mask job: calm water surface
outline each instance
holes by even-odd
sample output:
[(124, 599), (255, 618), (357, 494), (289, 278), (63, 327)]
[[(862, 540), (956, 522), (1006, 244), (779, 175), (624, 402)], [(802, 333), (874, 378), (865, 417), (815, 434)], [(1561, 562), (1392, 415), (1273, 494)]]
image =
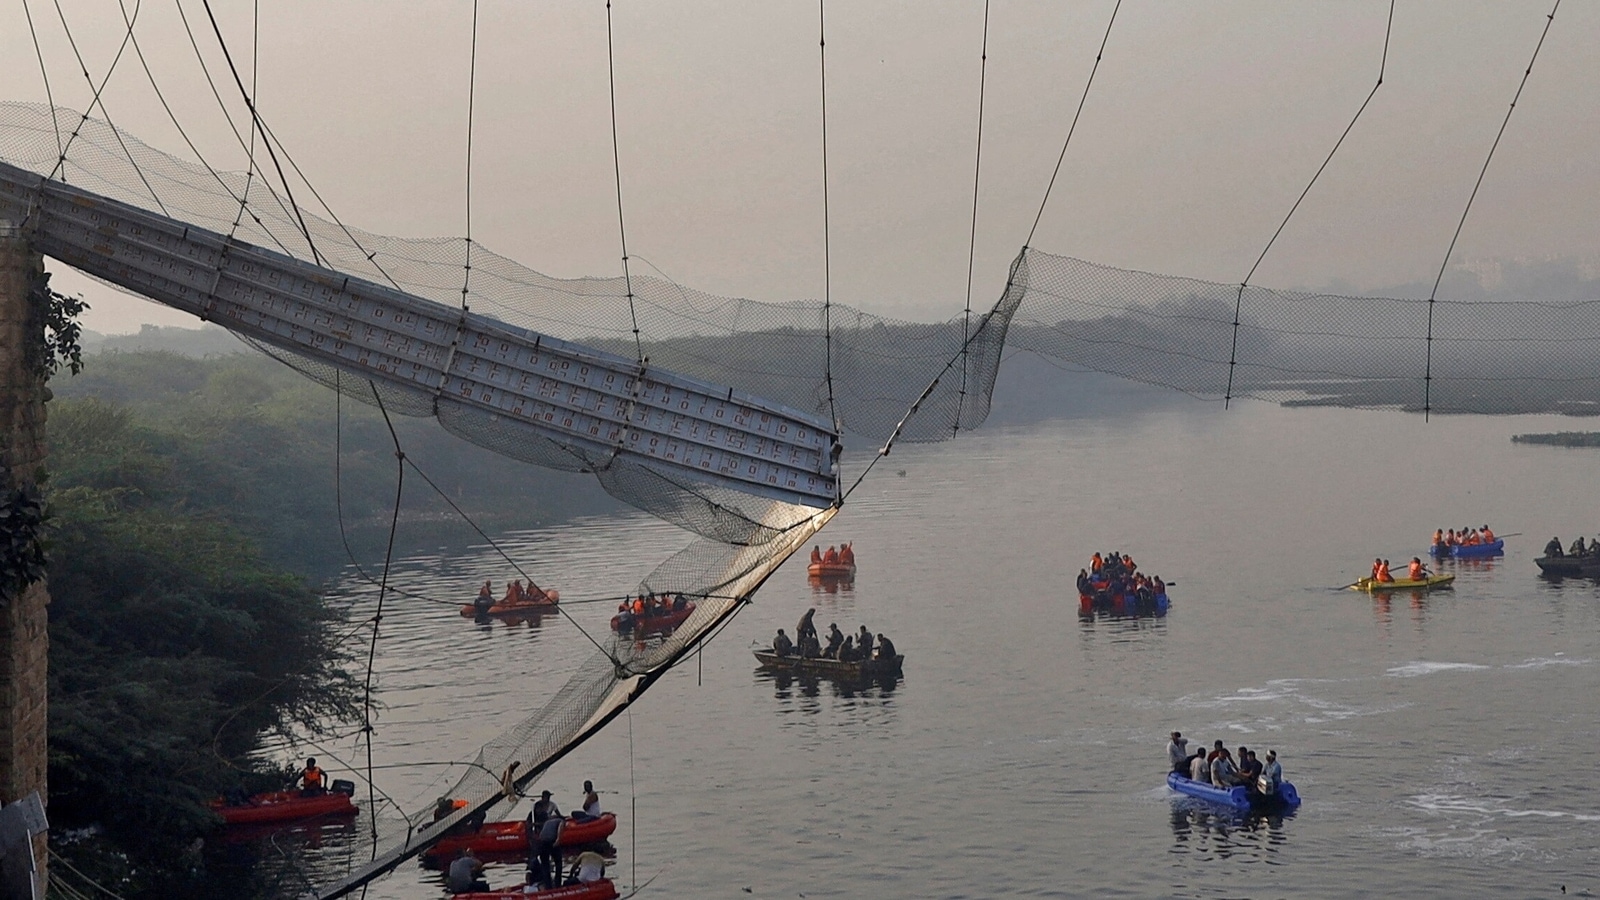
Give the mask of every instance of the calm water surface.
[[(1600, 779), (1595, 698), (1600, 689), (1600, 592), (1591, 582), (1543, 582), (1531, 560), (1550, 536), (1600, 533), (1594, 453), (1510, 444), (1513, 432), (1573, 428), (1572, 420), (1415, 417), (1244, 404), (1227, 413), (1201, 406), (1119, 422), (1081, 421), (966, 435), (953, 444), (897, 449), (822, 536), (855, 542), (861, 571), (852, 589), (821, 593), (807, 584), (802, 559), (783, 568), (701, 659), (664, 678), (639, 705), (541, 780), (566, 810), (590, 777), (624, 821), (616, 836), (621, 883), (651, 881), (643, 896), (710, 898), (1091, 896), (1178, 897), (1550, 896), (1600, 890), (1600, 812), (1589, 789)], [(562, 618), (479, 627), (444, 606), (400, 599), (386, 615), (378, 665), (384, 710), (376, 738), (380, 788), (407, 810), (427, 806), (483, 742), (544, 701), (593, 647)], [(646, 516), (620, 516), (506, 538), (520, 564), (569, 598), (623, 593), (687, 539)], [(1306, 802), (1291, 818), (1240, 821), (1169, 793), (1163, 783), (1165, 734), (1176, 727), (1197, 741), (1275, 749)], [(748, 646), (793, 623), (811, 605), (820, 624), (887, 632), (907, 657), (904, 680), (861, 690), (757, 674)], [(1434, 528), (1487, 522), (1510, 537), (1506, 558), (1461, 566), (1455, 590), (1382, 599), (1342, 590), (1379, 554), (1399, 562), (1423, 551)], [(1072, 578), (1093, 551), (1123, 550), (1176, 585), (1167, 619), (1079, 622)], [(406, 559), (395, 568), (403, 584), (464, 602), (483, 578), (502, 583), (510, 568), (482, 547)], [(356, 827), (279, 840), (314, 880), (335, 876), (358, 855)], [(367, 895), (406, 900), (440, 896), (438, 878), (408, 863)], [(582, 626), (605, 630), (609, 605), (569, 605)], [(326, 743), (320, 755), (361, 758), (350, 737)], [(358, 611), (370, 612), (371, 593), (347, 583)], [(496, 886), (521, 880), (515, 868), (491, 869)]]

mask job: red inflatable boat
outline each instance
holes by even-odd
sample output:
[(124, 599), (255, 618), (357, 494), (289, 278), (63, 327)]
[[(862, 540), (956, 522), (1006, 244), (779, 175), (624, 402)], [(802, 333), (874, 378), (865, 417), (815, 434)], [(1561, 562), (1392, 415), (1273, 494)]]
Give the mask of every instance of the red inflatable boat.
[[(546, 590), (540, 598), (516, 603), (508, 603), (503, 600), (498, 601), (487, 609), (485, 614), (493, 616), (508, 615), (525, 615), (553, 611), (558, 606), (559, 592), (555, 590)], [(473, 604), (465, 604), (460, 609), (460, 616), (472, 618), (479, 614), (477, 607)]]
[[(452, 859), (464, 849), (470, 848), (476, 853), (524, 853), (530, 848), (524, 820), (485, 823), (479, 830), (471, 834), (446, 837), (428, 849), (424, 855), (429, 860)], [(616, 830), (616, 815), (607, 811), (598, 818), (579, 822), (568, 818), (556, 846), (570, 847), (599, 842), (609, 837)]]
[(455, 900), (534, 900), (615, 900), (619, 895), (611, 879), (602, 879), (592, 883), (552, 888), (531, 893), (524, 893), (521, 887), (487, 892), (466, 893), (454, 895)]
[(311, 796), (303, 796), (297, 791), (279, 791), (254, 795), (243, 805), (228, 806), (221, 798), (211, 800), (210, 807), (229, 824), (253, 824), (286, 822), (322, 816), (352, 816), (359, 812), (348, 794), (337, 791)]
[(659, 615), (647, 615), (642, 618), (634, 617), (631, 623), (625, 625), (623, 614), (618, 614), (611, 619), (611, 629), (620, 633), (632, 633), (639, 635), (655, 632), (667, 632), (679, 626), (693, 613), (696, 607), (695, 602), (689, 601), (684, 609)]

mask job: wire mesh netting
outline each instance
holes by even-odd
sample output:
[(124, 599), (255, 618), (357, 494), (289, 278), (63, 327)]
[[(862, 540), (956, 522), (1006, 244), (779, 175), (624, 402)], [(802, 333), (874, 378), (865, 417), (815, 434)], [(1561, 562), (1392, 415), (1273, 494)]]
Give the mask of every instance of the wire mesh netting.
[(1027, 249), (1017, 269), (1022, 301), (1009, 331), (1008, 344), (1100, 372), (1172, 388), (1206, 399), (1249, 396), (1297, 405), (1389, 407), (1445, 413), (1536, 413), (1593, 414), (1600, 411), (1600, 378), (1595, 351), (1600, 332), (1600, 299), (1554, 303), (1526, 300), (1460, 301), (1341, 295), (1237, 286), (1120, 269)]

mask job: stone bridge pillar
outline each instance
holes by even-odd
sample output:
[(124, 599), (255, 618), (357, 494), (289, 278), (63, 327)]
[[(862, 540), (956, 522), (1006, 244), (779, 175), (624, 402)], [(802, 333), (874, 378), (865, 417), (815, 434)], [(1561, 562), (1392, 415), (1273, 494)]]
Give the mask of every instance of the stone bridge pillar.
[[(26, 238), (15, 225), (0, 218), (0, 489), (8, 493), (19, 485), (36, 483), (41, 474), (45, 453), (45, 383), (33, 363), (28, 342), (41, 340), (42, 317), (29, 309), (29, 290), (33, 277), (42, 270), (42, 257), (30, 250)], [(46, 797), (47, 749), (47, 589), (42, 580), (27, 587), (20, 596), (1, 600), (0, 613), (0, 800), (9, 805), (37, 791), (42, 802)], [(32, 839), (42, 886), (47, 836), (41, 832)]]

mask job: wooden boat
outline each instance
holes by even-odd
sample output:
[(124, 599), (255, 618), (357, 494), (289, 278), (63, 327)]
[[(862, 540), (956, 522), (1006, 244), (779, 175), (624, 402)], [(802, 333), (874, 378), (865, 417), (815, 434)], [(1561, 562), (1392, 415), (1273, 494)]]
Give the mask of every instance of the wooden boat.
[[(486, 823), (474, 833), (444, 837), (424, 853), (424, 858), (431, 861), (452, 859), (464, 849), (469, 848), (480, 854), (511, 853), (525, 853), (529, 848), (527, 819)], [(579, 821), (568, 817), (557, 842), (557, 847), (573, 847), (596, 843), (604, 840), (614, 833), (617, 823), (615, 813), (607, 812), (594, 819)]]
[(1272, 797), (1252, 796), (1247, 788), (1241, 785), (1226, 789), (1215, 787), (1208, 783), (1195, 781), (1177, 772), (1169, 772), (1167, 782), (1169, 787), (1184, 794), (1241, 811), (1300, 806), (1301, 800), (1293, 784), (1286, 781), (1280, 783), (1278, 793)]
[(1435, 544), (1430, 546), (1430, 555), (1442, 558), (1446, 557), (1457, 558), (1477, 558), (1499, 556), (1504, 554), (1504, 540), (1498, 538), (1492, 542), (1476, 544), (1465, 544), (1445, 545)]
[(526, 894), (521, 887), (485, 892), (462, 893), (453, 895), (454, 900), (614, 900), (620, 896), (612, 880), (604, 878), (592, 883), (557, 887)]
[(1437, 588), (1450, 587), (1456, 577), (1454, 574), (1437, 574), (1428, 576), (1421, 580), (1399, 579), (1388, 582), (1380, 582), (1369, 577), (1361, 579), (1349, 587), (1350, 590), (1377, 593), (1406, 590), (1429, 590)]
[(339, 789), (325, 793), (307, 796), (298, 791), (285, 791), (269, 792), (253, 795), (242, 805), (229, 805), (221, 798), (213, 799), (208, 805), (230, 825), (281, 823), (325, 816), (352, 816), (358, 814), (358, 808), (353, 804), (350, 794)]
[(853, 563), (837, 563), (813, 562), (808, 565), (807, 571), (809, 576), (819, 578), (853, 579), (857, 570)]
[(685, 622), (696, 608), (696, 604), (691, 600), (683, 609), (659, 615), (647, 615), (642, 618), (634, 617), (632, 622), (625, 621), (623, 615), (619, 613), (611, 619), (611, 629), (620, 633), (632, 633), (636, 635), (670, 631)]
[(897, 654), (891, 659), (878, 659), (855, 661), (843, 661), (827, 658), (804, 658), (793, 654), (781, 656), (769, 648), (760, 648), (752, 650), (762, 669), (838, 677), (863, 679), (881, 676), (897, 675), (901, 673), (904, 656)]
[(460, 616), (472, 618), (479, 615), (500, 616), (529, 615), (552, 611), (556, 608), (559, 602), (559, 592), (555, 590), (545, 590), (542, 597), (517, 603), (508, 603), (503, 600), (497, 602), (481, 613), (475, 604), (465, 604), (460, 609)]

